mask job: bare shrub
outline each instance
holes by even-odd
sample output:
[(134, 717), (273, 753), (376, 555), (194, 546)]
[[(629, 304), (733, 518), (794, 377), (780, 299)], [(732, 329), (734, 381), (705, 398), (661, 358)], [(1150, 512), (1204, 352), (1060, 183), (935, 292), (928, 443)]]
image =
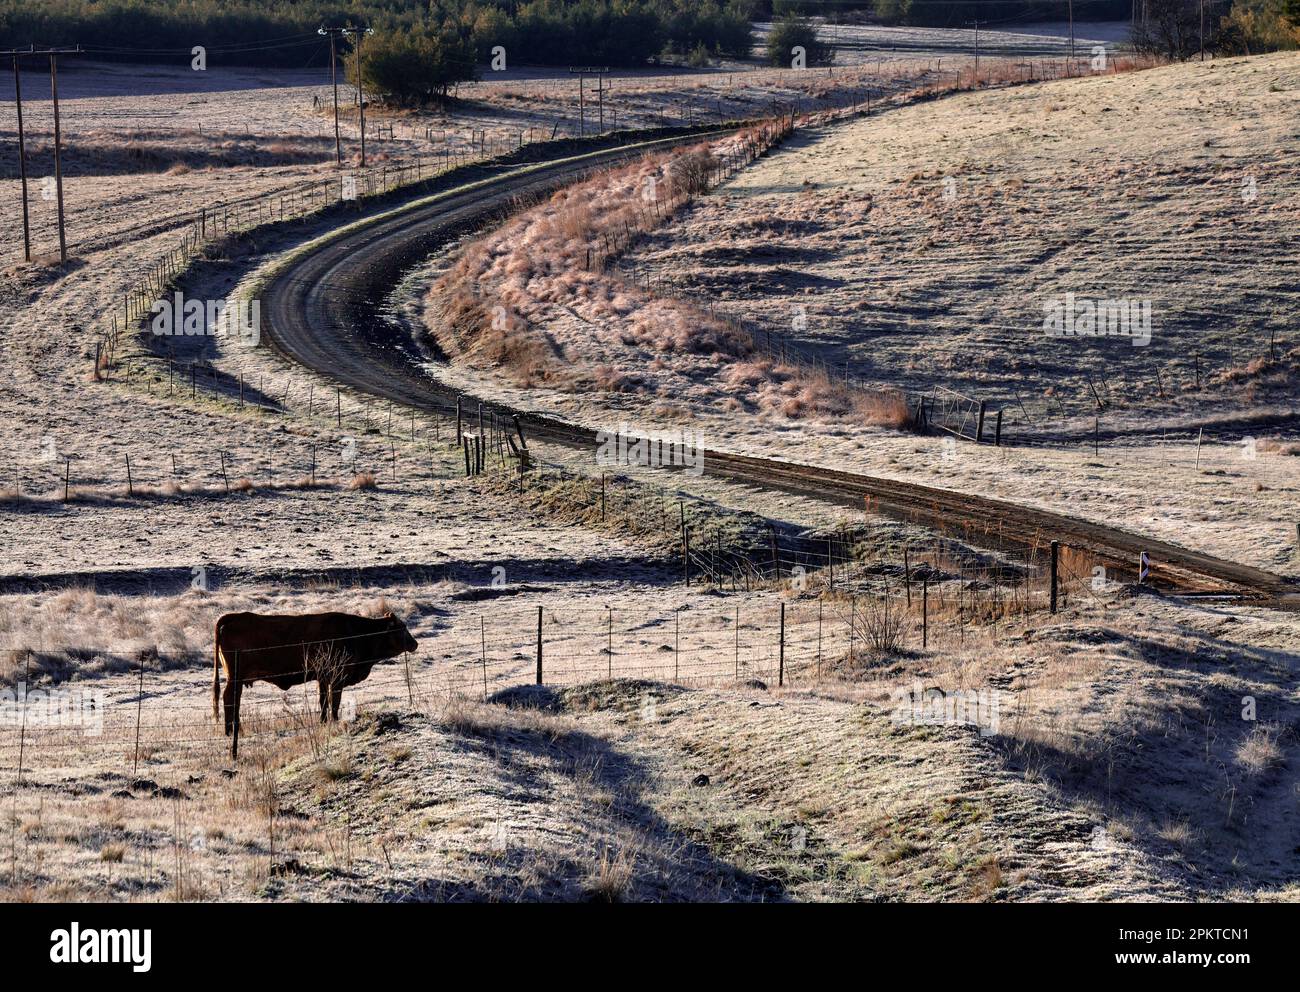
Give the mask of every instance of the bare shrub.
[(889, 590), (887, 585), (882, 597), (865, 599), (858, 613), (858, 627), (867, 645), (878, 655), (887, 656), (896, 654), (901, 650), (908, 625), (905, 608)]
[(718, 161), (707, 148), (697, 148), (685, 152), (672, 159), (669, 166), (669, 176), (672, 192), (684, 196), (692, 196), (707, 192), (710, 177), (718, 165)]

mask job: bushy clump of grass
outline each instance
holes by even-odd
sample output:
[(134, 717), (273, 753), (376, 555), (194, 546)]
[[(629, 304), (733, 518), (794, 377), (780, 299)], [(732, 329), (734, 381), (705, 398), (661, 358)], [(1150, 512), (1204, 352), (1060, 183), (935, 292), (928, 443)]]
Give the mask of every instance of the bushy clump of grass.
[(1282, 764), (1284, 756), (1278, 740), (1278, 728), (1272, 725), (1262, 724), (1254, 726), (1242, 739), (1238, 745), (1235, 754), (1236, 762), (1248, 776), (1258, 776)]
[(376, 489), (378, 485), (376, 477), (372, 472), (360, 472), (353, 476), (346, 487), (350, 490), (369, 490)]

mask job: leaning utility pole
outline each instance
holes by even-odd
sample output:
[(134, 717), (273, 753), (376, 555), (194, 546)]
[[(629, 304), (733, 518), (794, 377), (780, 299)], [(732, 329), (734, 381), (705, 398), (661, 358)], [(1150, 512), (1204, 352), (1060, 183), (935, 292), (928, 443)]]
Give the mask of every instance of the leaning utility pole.
[(1073, 13), (1072, 0), (1069, 0), (1068, 5), (1069, 28), (1070, 40), (1070, 57), (1072, 61), (1075, 57), (1075, 39), (1073, 25)]
[(341, 168), (342, 164), (341, 155), (341, 143), (339, 123), (336, 52), (336, 38), (343, 33), (343, 28), (330, 28), (320, 27), (318, 34), (329, 36), (330, 46), (331, 68), (331, 78), (333, 94), (334, 126), (336, 145), (336, 165)]
[(18, 136), (23, 222), (24, 253), (26, 262), (31, 262), (28, 193), (25, 156), (25, 141), (21, 97), (20, 70), (18, 56), (14, 53), (13, 62), (17, 119), (17, 132)]
[(1199, 34), (1200, 62), (1205, 60), (1204, 34), (1205, 30), (1205, 17), (1204, 0), (1200, 0), (1199, 7), (1199, 19), (1200, 17)]

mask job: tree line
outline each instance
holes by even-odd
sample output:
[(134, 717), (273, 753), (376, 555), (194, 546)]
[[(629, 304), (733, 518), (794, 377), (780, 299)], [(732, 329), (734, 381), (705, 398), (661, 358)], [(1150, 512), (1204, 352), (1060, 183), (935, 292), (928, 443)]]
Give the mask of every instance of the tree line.
[[(365, 81), (374, 93), (394, 102), (410, 104), (445, 98), (452, 85), (477, 78), (479, 68), (503, 50), (507, 68), (534, 65), (603, 65), (632, 68), (666, 60), (700, 66), (720, 57), (748, 58), (752, 44), (751, 21), (772, 20), (766, 55), (772, 65), (790, 65), (792, 47), (804, 48), (807, 66), (827, 63), (833, 54), (809, 18), (893, 24), (964, 27), (976, 19), (1010, 31), (1022, 20), (1064, 20), (1069, 9), (1065, 0), (865, 0), (828, 4), (821, 0), (39, 0), (0, 0), (0, 47), (82, 44), (93, 58), (188, 65), (194, 45), (205, 47), (208, 66), (237, 65), (294, 68), (327, 67), (329, 42), (316, 33), (320, 26), (374, 28), (365, 46)], [(1300, 0), (1206, 0), (1204, 43), (1208, 52), (1243, 54), (1300, 45)], [(1202, 43), (1201, 0), (1140, 0), (1147, 17), (1133, 32), (1137, 47), (1182, 59), (1198, 52)], [(1072, 0), (1075, 21), (1129, 19), (1135, 0)], [(351, 49), (343, 41), (340, 54), (347, 60)]]
[[(0, 0), (0, 47), (83, 44), (97, 58), (188, 64), (193, 45), (206, 48), (209, 65), (240, 65), (297, 68), (328, 65), (328, 42), (315, 34), (320, 25), (374, 27), (376, 51), (399, 61), (416, 53), (441, 59), (446, 74), (461, 60), (487, 62), (494, 47), (505, 47), (509, 63), (522, 65), (605, 64), (624, 67), (643, 65), (666, 58), (698, 61), (717, 56), (747, 57), (750, 45), (754, 0), (386, 0), (39, 0)], [(472, 66), (463, 66), (461, 78), (472, 78)]]

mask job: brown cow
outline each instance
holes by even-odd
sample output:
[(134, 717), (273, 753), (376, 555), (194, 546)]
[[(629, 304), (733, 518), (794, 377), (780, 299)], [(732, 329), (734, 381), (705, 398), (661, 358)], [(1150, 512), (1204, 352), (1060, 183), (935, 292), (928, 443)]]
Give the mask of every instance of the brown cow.
[[(223, 705), (226, 735), (230, 735), (237, 717), (242, 687), (259, 680), (269, 681), (284, 690), (314, 679), (319, 682), (320, 720), (338, 719), (342, 689), (365, 680), (376, 662), (418, 649), (404, 623), (390, 613), (376, 619), (338, 612), (298, 615), (265, 615), (243, 612), (223, 615), (215, 624), (214, 644), (213, 715), (216, 719), (219, 699)], [(231, 673), (237, 663), (239, 687), (235, 686)], [(224, 695), (220, 687), (223, 666), (227, 680)]]

